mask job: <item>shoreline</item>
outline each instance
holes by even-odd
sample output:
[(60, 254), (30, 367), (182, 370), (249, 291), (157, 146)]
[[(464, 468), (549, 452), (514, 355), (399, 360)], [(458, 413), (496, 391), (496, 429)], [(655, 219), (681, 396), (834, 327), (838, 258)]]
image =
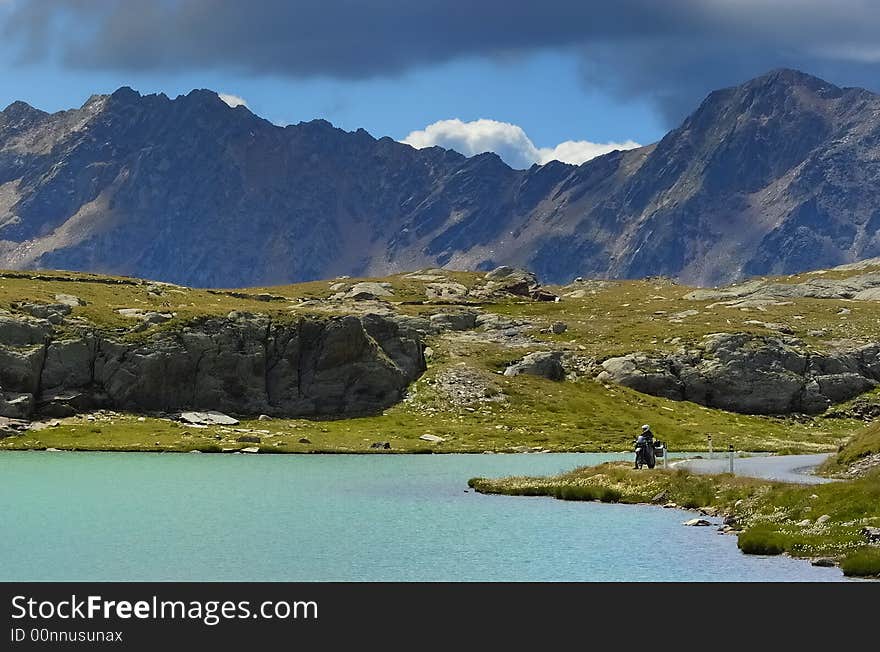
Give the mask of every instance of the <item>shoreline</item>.
[(683, 523), (692, 526), (714, 526), (719, 533), (737, 535), (737, 546), (743, 554), (767, 556), (783, 555), (812, 562), (824, 560), (823, 566), (838, 566), (846, 577), (880, 578), (880, 555), (874, 541), (873, 526), (880, 515), (875, 499), (877, 485), (873, 478), (823, 484), (798, 484), (765, 478), (701, 473), (682, 468), (658, 473), (643, 474), (619, 463), (610, 462), (551, 476), (538, 477), (472, 478), (467, 484), (475, 491), (486, 494), (553, 498), (559, 500), (612, 503), (672, 508), (698, 514), (703, 522)]

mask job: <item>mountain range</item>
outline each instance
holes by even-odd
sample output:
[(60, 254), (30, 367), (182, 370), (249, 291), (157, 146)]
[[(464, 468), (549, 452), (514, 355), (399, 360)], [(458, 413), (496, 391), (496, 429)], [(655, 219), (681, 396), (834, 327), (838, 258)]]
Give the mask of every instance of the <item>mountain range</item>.
[(184, 96), (141, 95), (129, 88), (91, 97), (81, 108), (49, 114), (17, 101), (0, 112), (0, 268), (49, 268), (121, 274), (205, 287), (261, 286), (345, 275), (370, 276), (428, 267), (482, 270), (503, 264), (531, 268), (543, 282), (566, 282), (577, 276), (624, 278), (664, 275), (695, 285), (716, 285), (752, 275), (794, 273), (880, 255), (880, 96), (860, 88), (842, 88), (798, 71), (782, 68), (732, 88), (715, 91), (679, 126), (653, 145), (603, 155), (578, 166), (555, 162), (515, 171), (492, 152), (470, 157), (438, 147), (416, 149), (387, 137), (377, 139), (362, 129), (348, 133), (321, 119), (280, 128), (240, 106), (231, 108), (213, 91), (195, 90)]

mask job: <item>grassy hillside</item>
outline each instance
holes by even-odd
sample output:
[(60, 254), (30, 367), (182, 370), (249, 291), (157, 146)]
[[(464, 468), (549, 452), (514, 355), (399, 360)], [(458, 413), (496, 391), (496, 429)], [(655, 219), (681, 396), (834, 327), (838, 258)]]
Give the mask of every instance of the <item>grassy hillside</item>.
[[(235, 440), (247, 431), (259, 431), (261, 450), (274, 452), (369, 451), (371, 442), (390, 442), (390, 451), (505, 451), (529, 449), (556, 451), (627, 450), (638, 427), (647, 421), (672, 450), (704, 450), (710, 433), (716, 447), (777, 451), (833, 451), (863, 424), (853, 418), (747, 416), (644, 395), (622, 387), (600, 384), (585, 373), (561, 383), (530, 376), (503, 377), (506, 365), (536, 350), (564, 349), (591, 361), (637, 350), (671, 350), (715, 332), (776, 333), (780, 323), (818, 351), (842, 340), (865, 342), (880, 339), (880, 302), (842, 299), (799, 299), (753, 308), (734, 307), (712, 300), (685, 299), (692, 289), (661, 278), (638, 281), (586, 281), (546, 289), (560, 296), (560, 301), (536, 301), (510, 294), (486, 292), (484, 274), (430, 270), (380, 279), (335, 279), (280, 287), (233, 290), (196, 289), (133, 279), (63, 272), (0, 272), (0, 308), (19, 315), (22, 303), (53, 303), (57, 294), (75, 295), (81, 302), (58, 329), (97, 328), (124, 339), (148, 338), (160, 330), (173, 330), (198, 317), (241, 311), (268, 314), (279, 320), (310, 314), (329, 315), (379, 311), (418, 316), (465, 310), (494, 314), (520, 325), (519, 335), (508, 342), (479, 330), (428, 335), (428, 372), (413, 385), (407, 400), (373, 417), (332, 421), (285, 420), (247, 421), (234, 428), (195, 429), (161, 417), (104, 413), (47, 421), (47, 427), (0, 440), (0, 448), (50, 447), (113, 450), (220, 450), (248, 446)], [(391, 294), (378, 302), (330, 298), (360, 281), (385, 282)], [(171, 320), (143, 331), (117, 310), (130, 308), (168, 313)], [(430, 287), (439, 283), (461, 285), (467, 293), (457, 298), (431, 298)], [(874, 270), (830, 271), (835, 279)], [(802, 275), (775, 280), (793, 284), (813, 277)], [(433, 443), (418, 439), (423, 434), (437, 435), (446, 441)], [(555, 335), (548, 328), (561, 320), (567, 328)]]

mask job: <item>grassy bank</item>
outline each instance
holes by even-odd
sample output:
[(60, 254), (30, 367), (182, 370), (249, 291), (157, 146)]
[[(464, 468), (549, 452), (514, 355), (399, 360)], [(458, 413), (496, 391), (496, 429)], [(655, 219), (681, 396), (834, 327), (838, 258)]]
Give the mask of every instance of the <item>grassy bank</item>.
[(880, 468), (880, 421), (869, 425), (859, 430), (840, 447), (836, 455), (832, 457), (823, 465), (821, 472), (826, 475), (843, 477), (864, 475), (875, 468)]
[(690, 509), (704, 508), (728, 517), (732, 527), (738, 534), (738, 545), (745, 554), (785, 554), (804, 558), (827, 557), (837, 560), (845, 574), (856, 576), (880, 576), (880, 548), (870, 545), (861, 530), (867, 526), (880, 526), (880, 470), (857, 480), (814, 486), (802, 486), (736, 477), (729, 474), (699, 475), (683, 470), (634, 471), (625, 463), (608, 463), (599, 466), (582, 468), (553, 477), (516, 477), (497, 479), (473, 478), (468, 484), (476, 490), (485, 493), (530, 496), (547, 496), (567, 500), (599, 500), (605, 502), (671, 504)]

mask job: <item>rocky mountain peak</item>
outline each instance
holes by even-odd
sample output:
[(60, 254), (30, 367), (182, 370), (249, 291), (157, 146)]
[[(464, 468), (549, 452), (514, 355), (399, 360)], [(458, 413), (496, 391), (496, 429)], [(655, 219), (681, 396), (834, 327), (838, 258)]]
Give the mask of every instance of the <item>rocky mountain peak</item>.
[(23, 101), (13, 102), (0, 112), (0, 128), (24, 128), (33, 125), (34, 123), (48, 114), (35, 108)]
[(0, 115), (0, 266), (103, 270), (202, 286), (264, 285), (342, 275), (377, 275), (421, 267), (488, 270), (502, 263), (537, 270), (543, 282), (565, 282), (577, 276), (636, 277), (663, 274), (694, 284), (719, 284), (750, 274), (787, 273), (842, 264), (880, 253), (880, 97), (862, 89), (842, 88), (796, 70), (778, 69), (740, 85), (711, 93), (692, 115), (655, 145), (599, 157), (577, 167), (554, 162), (514, 171), (492, 152), (468, 158), (440, 147), (416, 149), (386, 137), (377, 139), (362, 129), (350, 133), (319, 119), (279, 128), (246, 110), (230, 108), (214, 91), (200, 88), (178, 98), (141, 94), (128, 87), (89, 100), (81, 109), (49, 115), (17, 102)]

